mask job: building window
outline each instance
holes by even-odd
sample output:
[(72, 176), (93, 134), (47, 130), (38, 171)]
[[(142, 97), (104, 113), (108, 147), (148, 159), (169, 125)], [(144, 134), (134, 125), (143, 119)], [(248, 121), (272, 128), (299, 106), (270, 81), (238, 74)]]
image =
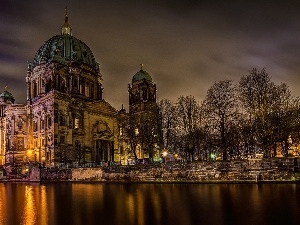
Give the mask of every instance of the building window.
[(74, 127), (75, 129), (79, 129), (80, 127), (80, 119), (77, 117), (75, 117), (74, 122)]
[(78, 82), (77, 81), (77, 77), (73, 77), (73, 87), (74, 85), (77, 89)]
[(138, 136), (139, 134), (139, 132), (138, 128), (135, 128), (135, 135)]
[(64, 79), (61, 79), (60, 86), (61, 84), (60, 90), (61, 92), (65, 92), (66, 90), (66, 85), (67, 85)]
[(17, 123), (18, 129), (21, 130), (22, 130), (23, 126), (23, 122), (21, 118), (19, 118), (19, 121)]
[(90, 90), (90, 95), (93, 99), (94, 97), (94, 83), (91, 83)]
[(33, 130), (35, 133), (38, 129), (38, 125), (36, 121), (34, 121), (33, 124)]
[(51, 79), (48, 79), (46, 82), (46, 90), (45, 90), (47, 94), (51, 89)]
[(36, 97), (37, 95), (37, 86), (36, 81), (33, 81), (33, 97)]
[(52, 123), (52, 120), (50, 116), (48, 118), (48, 127), (51, 127)]
[(41, 120), (41, 129), (45, 129), (45, 121), (43, 120)]
[(90, 89), (89, 84), (90, 83), (86, 82), (85, 87), (85, 95), (86, 97), (90, 97), (90, 92), (89, 94)]
[(80, 78), (79, 82), (79, 86), (80, 94), (83, 94), (84, 88), (84, 83)]
[(147, 100), (148, 98), (148, 93), (147, 89), (143, 89), (143, 100)]
[(18, 140), (17, 138), (17, 150), (23, 150), (24, 148), (24, 139), (23, 138), (19, 138)]
[(59, 122), (60, 120), (60, 126), (65, 126), (66, 124), (65, 125), (65, 120), (64, 116), (61, 115), (60, 118)]
[(65, 144), (65, 136), (60, 136), (60, 144)]

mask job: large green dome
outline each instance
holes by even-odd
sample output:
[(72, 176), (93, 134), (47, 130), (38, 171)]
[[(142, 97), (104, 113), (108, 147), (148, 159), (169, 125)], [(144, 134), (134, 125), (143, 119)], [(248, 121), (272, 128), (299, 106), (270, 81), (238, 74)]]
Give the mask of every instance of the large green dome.
[(139, 81), (144, 80), (152, 82), (152, 78), (149, 73), (145, 71), (142, 69), (136, 73), (133, 77), (132, 79), (132, 83), (135, 82)]
[(61, 34), (63, 35), (58, 35), (54, 36), (48, 40), (40, 47), (35, 56), (33, 60), (33, 64), (34, 66), (53, 61), (64, 63), (73, 62), (77, 62), (81, 64), (86, 64), (97, 70), (100, 68), (94, 57), (92, 52), (88, 46), (82, 41), (78, 39), (71, 35), (65, 34)]

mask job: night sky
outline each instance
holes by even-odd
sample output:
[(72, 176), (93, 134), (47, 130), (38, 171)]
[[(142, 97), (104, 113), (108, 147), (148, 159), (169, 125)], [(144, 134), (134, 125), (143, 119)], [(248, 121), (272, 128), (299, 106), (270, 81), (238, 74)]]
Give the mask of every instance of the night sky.
[(131, 1), (55, 0), (48, 1), (0, 0), (0, 92), (7, 85), (9, 90), (16, 99), (16, 103), (25, 103), (26, 95), (26, 85), (25, 80), (28, 61), (32, 61), (36, 52), (45, 41), (60, 33), (64, 20), (64, 8), (68, 7), (69, 22), (72, 28), (73, 35), (86, 43), (93, 52), (103, 76), (104, 98), (116, 108), (120, 109), (123, 103), (126, 109), (128, 105), (128, 97), (127, 86), (133, 76), (140, 68), (140, 63), (144, 64), (144, 68), (152, 77), (158, 88), (158, 100), (165, 98), (175, 101), (181, 95), (194, 95), (200, 102), (205, 96), (208, 88), (216, 81), (231, 79), (236, 83), (254, 67), (260, 70), (264, 67), (275, 83), (287, 83), (294, 95), (300, 96), (300, 17), (300, 1), (212, 1), (185, 1), (173, 0)]

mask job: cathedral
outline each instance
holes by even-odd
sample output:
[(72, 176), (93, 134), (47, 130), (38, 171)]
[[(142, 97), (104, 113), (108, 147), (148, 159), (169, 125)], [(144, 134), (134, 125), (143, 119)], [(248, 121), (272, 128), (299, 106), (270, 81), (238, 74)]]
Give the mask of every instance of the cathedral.
[[(146, 143), (142, 136), (142, 130), (147, 124), (139, 118), (148, 117), (157, 119), (158, 111), (156, 100), (156, 86), (153, 82), (151, 76), (142, 68), (132, 77), (132, 83), (128, 85), (129, 101), (129, 113), (125, 109), (117, 110), (103, 99), (102, 75), (99, 67), (90, 48), (82, 41), (73, 36), (66, 10), (64, 23), (61, 29), (61, 34), (54, 36), (45, 42), (39, 49), (28, 67), (26, 76), (27, 92), (27, 104), (16, 104), (13, 95), (6, 89), (0, 95), (0, 120), (1, 124), (0, 135), (0, 165), (9, 164), (35, 162), (48, 166), (54, 166), (60, 163), (94, 163), (100, 165), (104, 162), (112, 162), (120, 164), (127, 164), (129, 158), (142, 159), (159, 159), (159, 142), (156, 138)], [(153, 132), (153, 126), (151, 136), (159, 136), (158, 131)], [(131, 136), (130, 131), (136, 132)], [(129, 126), (129, 121), (134, 121)]]

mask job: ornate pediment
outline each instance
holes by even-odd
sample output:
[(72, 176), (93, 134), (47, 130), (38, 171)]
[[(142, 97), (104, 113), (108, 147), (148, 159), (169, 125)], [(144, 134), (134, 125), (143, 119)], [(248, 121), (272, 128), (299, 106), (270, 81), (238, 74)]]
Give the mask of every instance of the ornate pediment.
[(93, 131), (93, 138), (96, 139), (111, 139), (113, 138), (113, 134), (108, 126), (108, 124), (106, 122), (102, 121), (97, 121), (93, 126), (92, 133)]

